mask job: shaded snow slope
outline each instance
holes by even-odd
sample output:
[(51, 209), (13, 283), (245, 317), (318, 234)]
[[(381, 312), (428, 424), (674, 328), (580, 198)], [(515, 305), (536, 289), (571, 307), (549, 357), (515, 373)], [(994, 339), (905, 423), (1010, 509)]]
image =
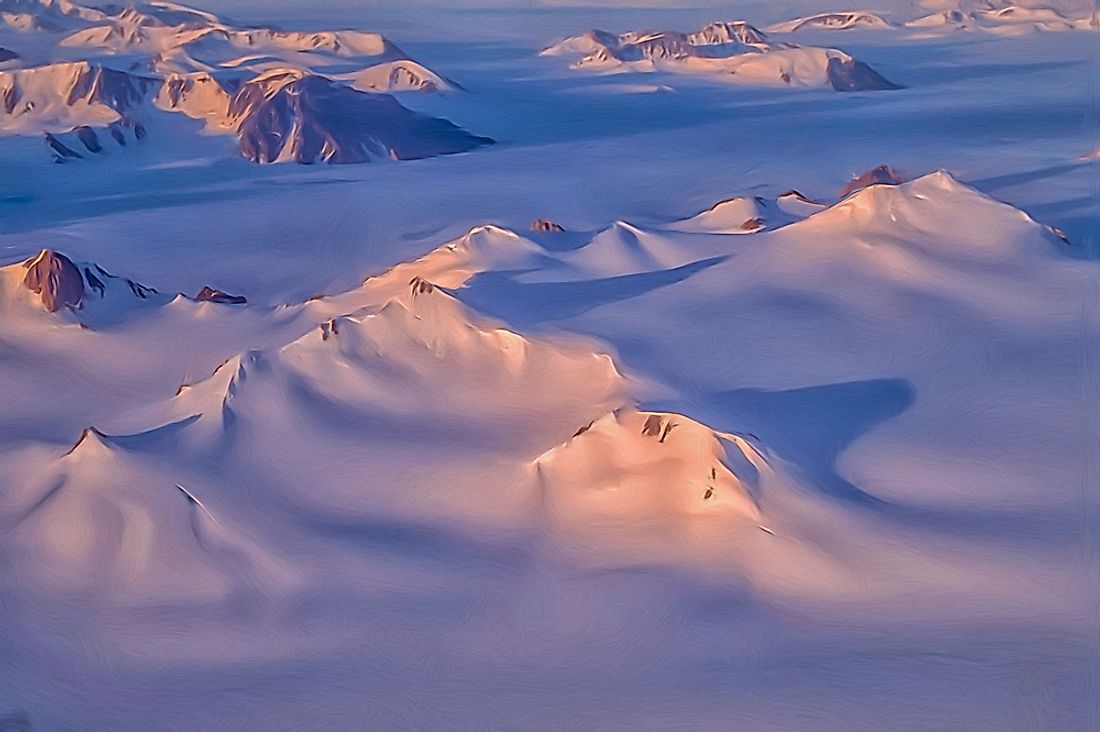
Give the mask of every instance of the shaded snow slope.
[(808, 199), (792, 189), (774, 199), (767, 199), (761, 196), (740, 196), (723, 200), (694, 216), (671, 224), (666, 227), (676, 231), (717, 234), (750, 234), (786, 225), (825, 208), (825, 204)]

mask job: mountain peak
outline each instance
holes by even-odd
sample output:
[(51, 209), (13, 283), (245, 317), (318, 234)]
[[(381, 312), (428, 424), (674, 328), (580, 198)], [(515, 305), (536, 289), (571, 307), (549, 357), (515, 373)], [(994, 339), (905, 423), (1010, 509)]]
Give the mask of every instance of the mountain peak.
[(875, 13), (864, 11), (843, 11), (841, 12), (827, 12), (805, 17), (798, 18), (771, 26), (767, 29), (772, 32), (792, 32), (805, 28), (815, 28), (839, 30), (846, 30), (860, 28), (876, 28), (883, 29), (891, 27), (887, 21)]
[(530, 227), (532, 231), (557, 232), (564, 232), (565, 230), (563, 226), (552, 220), (543, 218), (538, 218), (531, 222)]
[(56, 312), (64, 307), (80, 308), (82, 304), (84, 293), (84, 281), (79, 269), (69, 258), (59, 253), (44, 248), (34, 257), (24, 262), (23, 266), (27, 271), (23, 280), (23, 285), (39, 297), (48, 311)]
[(231, 295), (219, 289), (216, 289), (209, 286), (204, 286), (196, 295), (194, 300), (200, 302), (206, 301), (223, 304), (247, 304), (246, 298), (242, 296)]
[(124, 277), (113, 275), (95, 263), (75, 261), (66, 255), (50, 249), (42, 249), (33, 257), (2, 269), (9, 274), (13, 286), (30, 292), (48, 312), (55, 313), (66, 308), (84, 311), (90, 302), (106, 301), (107, 310), (98, 312), (111, 312), (120, 307), (125, 309), (142, 301), (159, 300), (163, 299), (156, 290)]
[(906, 180), (888, 165), (878, 165), (853, 178), (842, 190), (840, 196), (844, 197), (873, 185), (885, 184), (890, 185), (898, 185)]

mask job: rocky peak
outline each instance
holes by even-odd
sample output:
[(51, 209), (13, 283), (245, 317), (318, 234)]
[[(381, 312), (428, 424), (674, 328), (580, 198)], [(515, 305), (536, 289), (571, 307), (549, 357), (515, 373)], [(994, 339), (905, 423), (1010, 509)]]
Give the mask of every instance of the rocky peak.
[(66, 306), (78, 308), (82, 305), (84, 293), (84, 281), (79, 269), (70, 259), (63, 255), (43, 248), (37, 256), (23, 263), (26, 272), (23, 281), (25, 287), (40, 297), (48, 311), (55, 312)]
[(853, 178), (844, 188), (841, 192), (842, 197), (876, 184), (896, 185), (905, 182), (904, 178), (888, 165), (879, 165)]
[(242, 296), (231, 295), (221, 290), (205, 286), (195, 295), (194, 300), (198, 302), (211, 302), (223, 304), (247, 304), (246, 298)]
[(548, 219), (539, 218), (533, 221), (530, 226), (531, 230), (535, 231), (556, 232), (563, 232), (566, 230), (560, 224)]
[(833, 57), (829, 59), (826, 71), (827, 79), (834, 90), (841, 92), (881, 90), (897, 90), (905, 88), (886, 79), (865, 63), (852, 58), (844, 59), (837, 57)]

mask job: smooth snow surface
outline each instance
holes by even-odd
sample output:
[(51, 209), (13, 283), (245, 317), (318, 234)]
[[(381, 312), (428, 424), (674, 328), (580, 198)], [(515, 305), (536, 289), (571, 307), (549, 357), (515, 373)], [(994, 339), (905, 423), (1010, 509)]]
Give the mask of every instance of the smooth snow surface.
[[(1096, 481), (1099, 470), (1100, 273), (1096, 194), (1097, 90), (1088, 84), (1096, 36), (1071, 6), (890, 2), (855, 11), (807, 1), (739, 5), (746, 22), (716, 21), (720, 8), (301, 6), (220, 1), (198, 10), (169, 3), (99, 8), (64, 0), (1, 0), (0, 108), (0, 731), (299, 730), (1088, 730), (1094, 724)], [(903, 89), (858, 91), (870, 68)], [(698, 30), (578, 35), (584, 27)], [(913, 19), (959, 12), (960, 31)]]

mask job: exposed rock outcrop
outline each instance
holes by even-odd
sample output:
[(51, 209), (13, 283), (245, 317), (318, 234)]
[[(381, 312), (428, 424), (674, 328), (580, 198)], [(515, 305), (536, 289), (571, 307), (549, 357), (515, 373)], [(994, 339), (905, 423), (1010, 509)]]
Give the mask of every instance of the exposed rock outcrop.
[[(831, 88), (837, 91), (860, 91), (896, 89), (900, 87), (881, 76), (866, 64), (837, 49), (773, 42), (761, 31), (742, 21), (714, 23), (689, 33), (666, 31), (633, 31), (616, 35), (596, 30), (564, 40), (543, 50), (542, 55), (582, 55), (571, 68), (609, 72), (615, 70), (645, 72), (674, 70), (680, 73), (705, 74), (734, 83), (799, 88)], [(860, 14), (837, 14), (841, 20), (858, 25), (873, 17)]]
[[(0, 0), (0, 24), (11, 25), (17, 13), (21, 30), (52, 30), (56, 62), (28, 68), (8, 61), (18, 56), (0, 47), (0, 135), (51, 135), (46, 139), (56, 161), (88, 159), (127, 143), (130, 130), (140, 140), (146, 130), (136, 120), (152, 120), (157, 110), (181, 113), (204, 122), (207, 133), (237, 135), (241, 155), (254, 162), (353, 163), (382, 159), (413, 159), (465, 151), (493, 141), (467, 133), (450, 122), (407, 109), (386, 93), (410, 91), (438, 91), (460, 88), (412, 59), (380, 34), (350, 30), (297, 32), (268, 28), (235, 28), (209, 13), (166, 2), (112, 5), (91, 9), (63, 0)], [(112, 62), (98, 61), (109, 54)]]
[(110, 300), (115, 306), (140, 300), (162, 299), (157, 290), (124, 277), (114, 276), (96, 264), (85, 262), (75, 262), (66, 255), (45, 248), (35, 256), (13, 267), (23, 267), (22, 285), (37, 296), (47, 311), (56, 312), (65, 308), (84, 310), (91, 301)]
[(23, 267), (27, 270), (23, 280), (23, 285), (41, 298), (42, 303), (48, 311), (55, 312), (65, 307), (79, 308), (82, 304), (85, 291), (83, 278), (79, 269), (68, 257), (44, 248), (37, 256), (23, 263)]
[(879, 184), (896, 185), (905, 182), (904, 178), (888, 165), (880, 165), (867, 171), (852, 179), (842, 190), (840, 195), (843, 197), (873, 185)]
[(45, 133), (44, 139), (48, 147), (52, 152), (54, 161), (61, 163), (71, 160), (82, 159), (81, 155), (67, 146), (54, 135), (50, 133)]
[(208, 286), (204, 286), (195, 296), (193, 300), (201, 302), (211, 302), (223, 304), (247, 304), (247, 298), (240, 296), (232, 295), (218, 289), (212, 288)]
[(566, 230), (560, 224), (548, 219), (539, 218), (532, 222), (530, 227), (532, 231), (557, 232), (563, 232)]

